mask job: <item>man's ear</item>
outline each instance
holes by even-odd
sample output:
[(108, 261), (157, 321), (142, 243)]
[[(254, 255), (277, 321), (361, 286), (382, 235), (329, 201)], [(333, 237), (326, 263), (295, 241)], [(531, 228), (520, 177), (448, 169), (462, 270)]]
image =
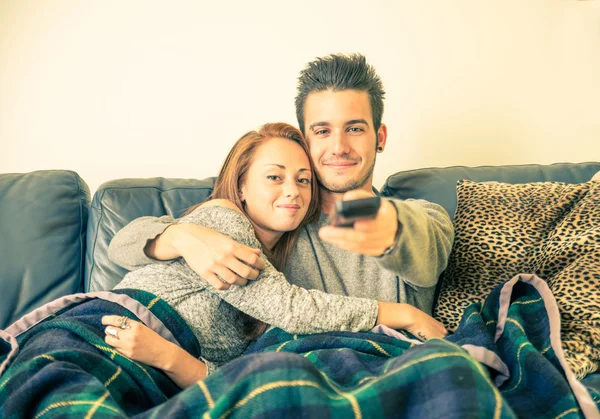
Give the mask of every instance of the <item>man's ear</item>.
[(382, 123), (379, 128), (377, 134), (377, 151), (382, 153), (385, 148), (387, 139), (387, 127), (386, 125)]

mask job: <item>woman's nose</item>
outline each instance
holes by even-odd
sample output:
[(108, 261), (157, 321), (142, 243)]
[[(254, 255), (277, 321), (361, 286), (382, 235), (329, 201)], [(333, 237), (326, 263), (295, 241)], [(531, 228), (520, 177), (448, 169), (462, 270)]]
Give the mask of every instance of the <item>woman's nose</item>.
[(284, 194), (287, 198), (288, 196), (292, 197), (296, 197), (298, 195), (299, 191), (298, 187), (294, 179), (289, 181), (286, 181), (284, 185)]

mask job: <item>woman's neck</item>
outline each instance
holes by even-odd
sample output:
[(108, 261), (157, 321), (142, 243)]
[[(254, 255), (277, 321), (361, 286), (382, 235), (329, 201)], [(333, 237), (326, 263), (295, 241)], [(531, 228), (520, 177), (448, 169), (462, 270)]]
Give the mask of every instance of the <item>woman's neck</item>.
[(269, 251), (272, 251), (275, 246), (282, 236), (284, 234), (281, 232), (277, 232), (270, 230), (262, 228), (251, 221), (254, 227), (255, 233), (257, 238), (263, 246), (265, 248)]

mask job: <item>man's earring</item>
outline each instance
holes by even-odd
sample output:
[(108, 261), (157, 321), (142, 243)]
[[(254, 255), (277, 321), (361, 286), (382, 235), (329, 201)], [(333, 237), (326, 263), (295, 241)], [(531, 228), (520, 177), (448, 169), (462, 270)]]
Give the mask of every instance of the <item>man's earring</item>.
[(381, 147), (377, 147), (377, 150), (380, 152), (384, 151), (383, 150), (383, 148)]

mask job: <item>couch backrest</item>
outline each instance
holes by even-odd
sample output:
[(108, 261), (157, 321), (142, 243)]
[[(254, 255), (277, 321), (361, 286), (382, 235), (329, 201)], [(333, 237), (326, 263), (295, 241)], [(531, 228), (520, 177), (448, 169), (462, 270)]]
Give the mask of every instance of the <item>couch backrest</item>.
[(523, 165), (489, 166), (472, 167), (460, 166), (441, 168), (429, 168), (398, 172), (387, 179), (381, 191), (384, 196), (394, 196), (402, 199), (413, 198), (418, 198), (437, 203), (444, 207), (453, 220), (457, 204), (456, 187), (457, 180), (466, 179), (477, 181), (497, 181), (513, 184), (534, 182), (551, 181), (561, 182), (572, 184), (589, 181), (596, 172), (600, 171), (600, 162), (588, 162), (586, 163), (560, 163), (548, 165)]
[(206, 199), (212, 191), (215, 177), (202, 180), (185, 179), (149, 178), (151, 179), (124, 179), (116, 180), (105, 183), (96, 191), (91, 206), (87, 234), (87, 250), (85, 260), (85, 292), (112, 289), (123, 277), (127, 271), (111, 262), (108, 258), (108, 246), (113, 236), (122, 228), (130, 222), (139, 217), (146, 216), (158, 216), (169, 215), (175, 218), (181, 217), (187, 208)]
[(62, 170), (46, 170), (20, 174), (0, 174), (0, 272), (0, 330), (4, 328), (31, 310), (64, 295), (82, 291), (86, 229), (90, 199), (89, 187), (75, 172)]
[[(134, 219), (143, 216), (158, 216), (169, 215), (176, 218), (182, 216), (186, 208), (206, 199), (212, 190), (215, 178), (208, 178), (203, 180), (163, 178), (125, 179), (111, 181), (102, 185), (95, 194), (91, 205), (88, 226), (85, 277), (85, 291), (94, 291), (110, 289), (120, 281), (127, 271), (108, 260), (107, 251), (110, 241), (118, 231)], [(382, 190), (383, 195), (403, 198), (421, 198), (441, 204), (452, 217), (456, 207), (456, 182), (460, 179), (469, 179), (478, 181), (493, 180), (511, 183), (520, 183), (538, 181), (560, 181), (568, 183), (576, 183), (588, 181), (600, 168), (600, 163), (565, 163), (564, 164), (540, 165), (464, 167), (432, 168), (398, 172), (387, 179)]]

